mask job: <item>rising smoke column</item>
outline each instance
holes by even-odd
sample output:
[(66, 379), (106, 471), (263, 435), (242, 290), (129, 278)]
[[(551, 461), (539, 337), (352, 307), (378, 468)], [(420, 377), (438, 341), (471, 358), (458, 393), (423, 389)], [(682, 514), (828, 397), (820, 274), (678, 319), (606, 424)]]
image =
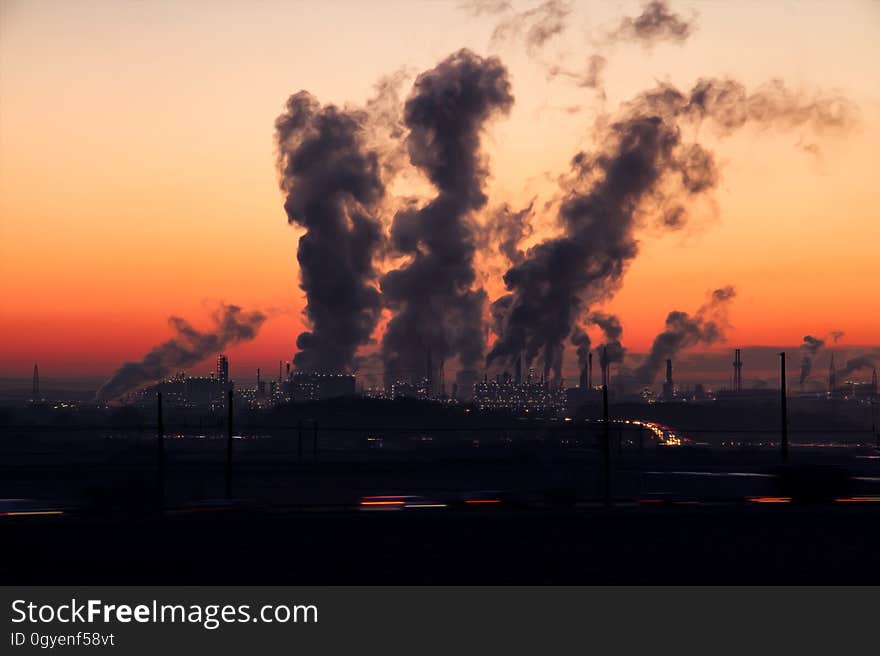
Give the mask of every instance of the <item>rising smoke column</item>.
[(525, 259), (511, 267), (503, 277), (509, 293), (497, 300), (492, 316), (501, 317), (502, 329), (487, 361), (512, 361), (522, 352), (529, 363), (541, 357), (546, 371), (559, 369), (563, 344), (575, 322), (592, 304), (612, 296), (619, 286), (626, 268), (639, 251), (635, 231), (651, 216), (662, 229), (680, 229), (686, 222), (688, 204), (714, 190), (719, 177), (712, 153), (698, 143), (683, 142), (682, 127), (707, 123), (721, 136), (748, 125), (783, 128), (797, 126), (845, 128), (853, 121), (853, 107), (840, 96), (806, 96), (789, 91), (777, 80), (750, 94), (735, 80), (702, 79), (686, 94), (667, 84), (648, 90), (623, 106), (618, 118), (603, 127), (596, 153), (579, 152), (571, 161), (571, 174), (564, 187), (557, 220), (564, 234), (531, 247)]
[(673, 359), (681, 350), (701, 344), (710, 345), (724, 339), (724, 329), (726, 325), (725, 314), (726, 304), (735, 297), (734, 287), (727, 286), (713, 291), (709, 301), (692, 316), (685, 312), (673, 311), (667, 315), (664, 330), (655, 337), (651, 348), (644, 361), (634, 372), (637, 382), (642, 385), (650, 385), (663, 366), (666, 359)]
[(825, 344), (824, 340), (815, 337), (810, 335), (806, 335), (800, 348), (802, 352), (802, 356), (799, 381), (802, 386), (811, 373), (813, 360), (818, 352)]
[(297, 256), (300, 267), (301, 287), (306, 293), (307, 304), (304, 311), (311, 329), (301, 333), (295, 342), (299, 349), (293, 361), (298, 370), (339, 372), (351, 369), (357, 348), (368, 343), (381, 311), (381, 300), (375, 281), (374, 257), (382, 238), (381, 226), (376, 214), (384, 192), (378, 153), (366, 146), (364, 131), (368, 116), (363, 112), (340, 109), (332, 105), (323, 106), (307, 92), (302, 91), (288, 98), (285, 111), (275, 122), (280, 185), (286, 196), (284, 206), (289, 222), (307, 230), (299, 241)]
[[(522, 38), (529, 52), (533, 54), (542, 48), (548, 42), (566, 30), (568, 23), (568, 18), (572, 11), (570, 3), (559, 0), (546, 0), (540, 4), (528, 10), (516, 13), (500, 22), (493, 31), (492, 38), (493, 44)], [(509, 8), (498, 4), (498, 13)]]
[(235, 344), (253, 339), (267, 317), (260, 311), (245, 312), (235, 305), (222, 305), (212, 313), (213, 329), (206, 332), (199, 331), (183, 318), (172, 316), (168, 322), (177, 334), (171, 339), (154, 347), (138, 362), (128, 362), (122, 365), (97, 392), (97, 398), (107, 401), (115, 399), (128, 392), (162, 379), (183, 369), (195, 365)]
[(520, 248), (521, 241), (533, 234), (533, 227), (529, 221), (533, 213), (534, 200), (528, 206), (515, 212), (507, 203), (498, 208), (490, 218), (488, 228), (491, 237), (496, 241), (499, 250), (511, 264), (515, 264), (525, 259), (525, 254)]
[(411, 163), (422, 170), (437, 190), (437, 196), (423, 207), (407, 206), (396, 214), (391, 229), (391, 245), (395, 252), (410, 257), (407, 263), (382, 277), (381, 288), (387, 305), (395, 312), (384, 334), (382, 350), (387, 376), (422, 372), (428, 350), (436, 362), (457, 356), (463, 368), (473, 368), (482, 360), (484, 349), (482, 316), (487, 296), (482, 289), (473, 289), (475, 274), (473, 265), (477, 230), (471, 214), (487, 203), (483, 188), (488, 172), (480, 153), (480, 135), (488, 119), (508, 112), (513, 103), (507, 71), (499, 59), (481, 57), (462, 49), (418, 77), (404, 108), (404, 119), (409, 131), (407, 145)]
[(876, 365), (876, 361), (872, 356), (866, 355), (863, 355), (847, 360), (845, 366), (836, 372), (836, 380), (843, 382), (846, 377), (855, 372), (864, 369), (874, 368)]
[(628, 41), (639, 42), (648, 47), (662, 41), (682, 43), (687, 40), (694, 30), (693, 23), (672, 12), (663, 0), (652, 0), (644, 5), (641, 14), (635, 17), (624, 17), (618, 27), (608, 37), (610, 41)]
[(605, 340), (597, 349), (601, 355), (603, 368), (613, 364), (619, 364), (623, 362), (626, 351), (622, 345), (621, 340), (623, 329), (619, 318), (615, 315), (596, 311), (590, 314), (588, 318), (589, 322), (597, 326), (602, 330)]

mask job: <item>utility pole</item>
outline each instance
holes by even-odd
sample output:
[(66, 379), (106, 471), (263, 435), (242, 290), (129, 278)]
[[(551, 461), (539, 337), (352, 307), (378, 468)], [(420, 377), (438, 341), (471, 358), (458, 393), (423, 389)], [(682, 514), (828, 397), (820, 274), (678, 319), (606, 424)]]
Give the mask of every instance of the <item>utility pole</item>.
[(611, 474), (610, 451), (610, 432), (608, 402), (607, 358), (607, 347), (603, 351), (602, 383), (603, 407), (603, 429), (602, 452), (603, 474), (603, 493), (604, 503), (606, 507), (610, 507), (611, 503)]
[(780, 391), (781, 413), (781, 455), (783, 464), (787, 464), (789, 457), (788, 425), (787, 412), (787, 399), (786, 380), (785, 357), (785, 352), (780, 352), (780, 372), (781, 380)]
[(233, 445), (233, 391), (230, 389), (227, 394), (227, 442), (226, 457), (225, 480), (225, 491), (227, 500), (232, 499), (232, 467)]
[(165, 500), (165, 464), (164, 441), (164, 424), (163, 417), (162, 396), (162, 392), (157, 392), (157, 484), (159, 509), (160, 513), (164, 510)]

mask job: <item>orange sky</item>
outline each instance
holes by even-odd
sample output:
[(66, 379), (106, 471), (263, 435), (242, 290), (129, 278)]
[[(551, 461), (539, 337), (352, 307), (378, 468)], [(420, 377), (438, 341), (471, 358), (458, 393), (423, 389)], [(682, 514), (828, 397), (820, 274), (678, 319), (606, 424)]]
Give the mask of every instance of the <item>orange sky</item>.
[[(493, 124), (484, 139), (493, 174), (488, 191), (491, 204), (550, 197), (555, 189), (545, 174), (558, 175), (577, 148), (589, 146), (589, 131), (599, 106), (593, 92), (547, 79), (540, 60), (579, 62), (594, 50), (589, 40), (624, 14), (637, 14), (639, 3), (579, 4), (567, 34), (535, 59), (518, 44), (489, 44), (494, 18), (468, 16), (452, 2), (216, 3), (209, 12), (202, 3), (20, 2), (5, 0), (0, 6), (0, 258), (3, 288), (0, 316), (0, 376), (27, 376), (35, 360), (47, 374), (104, 373), (170, 335), (166, 316), (180, 314), (199, 326), (217, 300), (273, 311), (259, 338), (231, 353), (233, 364), (270, 367), (291, 356), (304, 298), (297, 285), (296, 232), (286, 224), (274, 169), (272, 125), (288, 95), (304, 87), (326, 102), (362, 104), (379, 76), (401, 69), (423, 71), (460, 46), (501, 56), (511, 73), (516, 104), (511, 116)], [(880, 238), (880, 193), (875, 164), (880, 147), (880, 6), (876, 3), (673, 3), (680, 13), (698, 12), (698, 32), (684, 45), (617, 45), (608, 55), (606, 111), (659, 79), (686, 86), (702, 75), (731, 75), (751, 86), (778, 75), (795, 89), (838, 89), (859, 105), (860, 124), (847, 135), (748, 131), (713, 145), (724, 175), (715, 195), (717, 215), (700, 217), (684, 235), (647, 234), (620, 291), (607, 308), (623, 318), (625, 346), (634, 351), (645, 350), (670, 309), (696, 310), (710, 288), (732, 283), (740, 293), (731, 309), (730, 341), (739, 344), (798, 344), (805, 333), (844, 329), (847, 344), (877, 344), (880, 327), (877, 261)], [(805, 153), (797, 142), (818, 144), (820, 156)], [(559, 110), (575, 103), (586, 108), (572, 115)]]

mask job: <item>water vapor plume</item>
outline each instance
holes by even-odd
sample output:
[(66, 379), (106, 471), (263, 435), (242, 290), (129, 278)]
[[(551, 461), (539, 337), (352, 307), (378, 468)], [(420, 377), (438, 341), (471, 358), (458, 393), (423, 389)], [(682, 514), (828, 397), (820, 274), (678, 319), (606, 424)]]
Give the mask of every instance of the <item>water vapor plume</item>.
[(639, 384), (650, 385), (660, 371), (666, 359), (673, 359), (682, 350), (701, 344), (710, 345), (723, 340), (726, 323), (726, 306), (735, 296), (734, 287), (728, 286), (713, 291), (709, 301), (692, 316), (685, 312), (673, 311), (667, 315), (665, 329), (655, 337), (650, 350), (645, 359), (635, 371), (635, 377)]
[(267, 316), (260, 311), (244, 312), (239, 306), (222, 304), (212, 314), (213, 328), (207, 331), (199, 331), (183, 318), (174, 316), (169, 318), (169, 323), (176, 333), (174, 337), (154, 347), (139, 362), (125, 362), (98, 391), (97, 399), (111, 401), (127, 393), (165, 378), (181, 370), (195, 365), (231, 346), (254, 339)]
[(671, 11), (666, 2), (662, 0), (652, 0), (644, 5), (642, 13), (635, 17), (624, 17), (618, 27), (607, 36), (609, 41), (624, 41), (637, 42), (649, 47), (661, 42), (682, 43), (688, 39), (695, 29), (693, 22), (685, 19)]
[(506, 203), (497, 209), (490, 218), (488, 228), (490, 235), (490, 241), (496, 243), (499, 250), (512, 265), (524, 260), (525, 254), (520, 247), (521, 242), (533, 234), (533, 227), (530, 220), (533, 215), (534, 199), (528, 206), (516, 212)]
[(577, 153), (571, 160), (570, 174), (563, 180), (557, 222), (563, 234), (532, 246), (523, 260), (510, 267), (503, 277), (508, 293), (495, 301), (493, 315), (501, 329), (486, 362), (511, 361), (522, 352), (529, 364), (541, 357), (546, 369), (558, 367), (564, 342), (569, 336), (578, 317), (588, 314), (591, 306), (614, 295), (630, 263), (638, 254), (637, 229), (652, 223), (662, 230), (680, 230), (688, 223), (688, 208), (715, 190), (720, 177), (713, 153), (700, 143), (684, 141), (683, 130), (708, 123), (721, 136), (748, 125), (779, 129), (803, 126), (819, 130), (848, 124), (853, 114), (851, 107), (837, 96), (798, 94), (775, 81), (750, 93), (739, 83), (728, 79), (701, 79), (690, 91), (681, 91), (666, 82), (643, 92), (621, 107), (616, 119), (597, 123), (598, 137), (595, 151)]
[(418, 77), (404, 108), (404, 119), (409, 131), (406, 140), (410, 163), (422, 170), (438, 192), (435, 198), (421, 207), (412, 203), (396, 212), (390, 232), (392, 252), (409, 258), (403, 265), (381, 277), (381, 289), (388, 307), (394, 312), (383, 337), (382, 350), (387, 375), (419, 371), (429, 350), (435, 359), (448, 361), (457, 356), (462, 369), (477, 368), (483, 357), (485, 344), (482, 318), (487, 296), (481, 288), (475, 288), (474, 257), (479, 233), (472, 214), (487, 204), (484, 188), (489, 169), (480, 149), (481, 135), (489, 119), (509, 112), (513, 102), (507, 70), (497, 57), (484, 58), (462, 49)]
[(298, 244), (297, 257), (300, 267), (300, 284), (306, 295), (305, 315), (311, 328), (297, 336), (294, 363), (298, 370), (340, 372), (350, 370), (358, 347), (368, 343), (381, 311), (381, 300), (376, 284), (374, 258), (382, 240), (381, 224), (376, 215), (385, 192), (378, 153), (365, 144), (365, 128), (369, 120), (366, 112), (322, 105), (308, 92), (302, 91), (288, 98), (285, 111), (275, 122), (280, 187), (286, 195), (284, 205), (289, 223), (306, 228)]
[(812, 371), (812, 362), (818, 352), (825, 344), (824, 340), (815, 337), (811, 335), (806, 335), (800, 348), (802, 353), (802, 357), (800, 371), (799, 382), (802, 386)]
[(872, 356), (866, 355), (862, 355), (851, 359), (847, 360), (845, 366), (836, 372), (836, 380), (842, 382), (850, 375), (863, 369), (871, 369), (876, 367), (876, 361)]
[(563, 32), (567, 27), (567, 20), (572, 11), (571, 5), (561, 0), (548, 0), (531, 9), (516, 13), (498, 24), (495, 28), (492, 35), (492, 42), (496, 44), (501, 42), (512, 41), (522, 38), (529, 53), (533, 54), (543, 48), (546, 43)]

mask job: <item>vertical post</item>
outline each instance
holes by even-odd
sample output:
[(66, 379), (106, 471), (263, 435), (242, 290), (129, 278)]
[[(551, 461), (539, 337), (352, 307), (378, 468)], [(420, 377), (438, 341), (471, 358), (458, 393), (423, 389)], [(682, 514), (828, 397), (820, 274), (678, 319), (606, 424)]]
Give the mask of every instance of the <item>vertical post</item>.
[(781, 413), (781, 457), (784, 464), (788, 462), (789, 454), (788, 428), (787, 411), (787, 398), (785, 360), (785, 352), (780, 352), (780, 372), (781, 380), (780, 391)]
[(162, 396), (162, 392), (157, 392), (157, 481), (158, 501), (160, 513), (164, 509), (165, 501), (165, 464), (164, 441), (164, 424), (163, 417)]
[(872, 396), (871, 401), (872, 427), (872, 432), (875, 438), (875, 447), (880, 450), (880, 432), (877, 431), (877, 395), (876, 390)]
[(602, 374), (602, 394), (603, 416), (603, 434), (601, 447), (602, 467), (603, 500), (606, 507), (611, 506), (611, 473), (610, 450), (610, 427), (609, 422), (608, 399), (609, 366), (607, 352), (607, 347), (604, 347), (600, 358), (600, 363)]
[(313, 427), (313, 461), (317, 463), (318, 459), (318, 423), (315, 419)]
[(303, 424), (302, 420), (299, 420), (297, 426), (297, 433), (298, 437), (297, 446), (297, 462), (301, 464), (303, 459)]
[(225, 492), (227, 500), (232, 498), (232, 466), (233, 444), (233, 391), (230, 389), (227, 394), (227, 442), (226, 457), (225, 480)]

